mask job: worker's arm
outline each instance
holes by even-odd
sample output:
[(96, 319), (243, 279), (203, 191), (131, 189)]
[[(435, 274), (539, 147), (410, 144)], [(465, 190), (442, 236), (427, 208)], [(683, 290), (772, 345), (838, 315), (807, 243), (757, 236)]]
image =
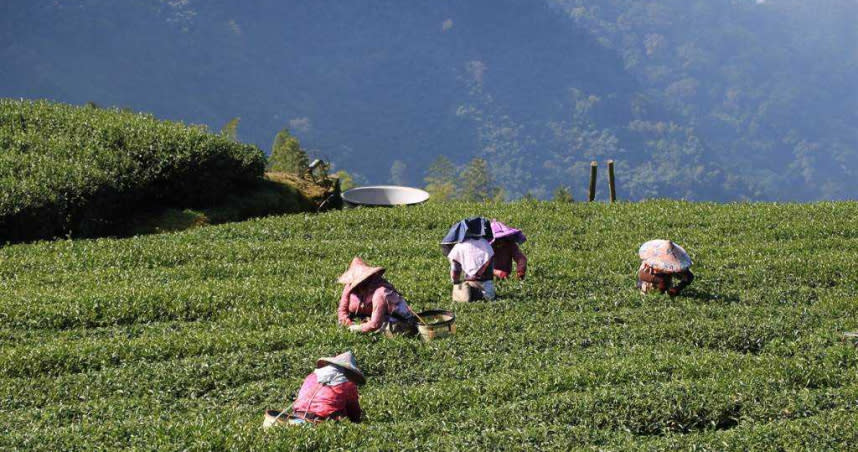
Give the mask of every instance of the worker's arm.
[(338, 306), (338, 320), (341, 325), (348, 326), (352, 324), (352, 321), (349, 317), (348, 307), (351, 290), (351, 284), (346, 284), (343, 290)]
[(657, 273), (648, 267), (642, 266), (639, 270), (638, 278), (642, 281), (652, 283), (654, 287), (662, 293), (670, 289), (669, 284), (671, 280), (671, 276), (664, 275)]
[(455, 284), (462, 282), (462, 268), (460, 264), (455, 260), (451, 260), (451, 273), (450, 271), (451, 281)]
[(384, 323), (387, 319), (386, 300), (386, 290), (382, 287), (380, 287), (374, 291), (372, 298), (372, 312), (370, 320), (360, 325), (360, 332), (366, 333), (376, 331), (381, 328)]
[(669, 289), (668, 292), (671, 295), (678, 295), (680, 291), (692, 283), (694, 279), (693, 273), (689, 269), (684, 271), (676, 274), (676, 276), (679, 280), (679, 282), (676, 286)]
[(513, 244), (514, 246), (512, 258), (516, 265), (516, 271), (518, 278), (523, 280), (525, 277), (527, 266), (527, 258), (521, 251), (517, 244)]

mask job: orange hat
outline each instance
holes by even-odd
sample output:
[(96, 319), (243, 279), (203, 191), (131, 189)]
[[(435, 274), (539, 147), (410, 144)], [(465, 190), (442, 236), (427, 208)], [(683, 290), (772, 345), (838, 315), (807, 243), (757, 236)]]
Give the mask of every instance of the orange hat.
[(370, 277), (377, 274), (380, 275), (386, 270), (382, 267), (372, 267), (368, 265), (359, 257), (354, 257), (350, 264), (349, 269), (339, 277), (338, 282), (342, 284), (349, 284), (353, 287), (355, 287)]

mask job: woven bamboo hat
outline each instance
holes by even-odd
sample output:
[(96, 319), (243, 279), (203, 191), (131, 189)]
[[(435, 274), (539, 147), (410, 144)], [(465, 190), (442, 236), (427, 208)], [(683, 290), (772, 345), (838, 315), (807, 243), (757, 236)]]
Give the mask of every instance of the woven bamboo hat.
[(521, 230), (508, 226), (501, 222), (494, 219), (491, 219), (491, 226), (493, 237), (492, 243), (500, 239), (509, 239), (514, 241), (519, 244), (526, 242), (526, 237)]
[(657, 271), (669, 273), (674, 273), (686, 270), (692, 265), (692, 260), (685, 250), (680, 246), (669, 240), (652, 240), (643, 244), (639, 250), (639, 256), (645, 264)]
[(348, 269), (339, 277), (338, 282), (342, 284), (349, 284), (353, 287), (355, 287), (370, 277), (377, 274), (380, 275), (386, 270), (382, 267), (373, 267), (368, 265), (360, 257), (354, 257), (350, 264)]
[(334, 357), (324, 357), (319, 359), (316, 364), (318, 369), (319, 368), (329, 365), (336, 366), (345, 373), (345, 374), (350, 380), (358, 385), (363, 385), (365, 382), (365, 377), (361, 370), (357, 367), (355, 358), (350, 350)]

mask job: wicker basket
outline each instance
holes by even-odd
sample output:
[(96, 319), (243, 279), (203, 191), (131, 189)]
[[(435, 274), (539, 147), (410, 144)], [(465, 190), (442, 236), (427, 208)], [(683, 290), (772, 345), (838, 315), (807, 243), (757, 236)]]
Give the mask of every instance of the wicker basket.
[(444, 310), (430, 310), (416, 314), (422, 321), (418, 323), (418, 330), (421, 337), (426, 341), (449, 336), (455, 334), (455, 316), (453, 312)]
[(289, 418), (288, 414), (284, 414), (280, 416), (281, 411), (277, 410), (266, 410), (265, 413), (263, 423), (263, 428), (269, 428), (273, 427), (277, 425), (288, 425)]

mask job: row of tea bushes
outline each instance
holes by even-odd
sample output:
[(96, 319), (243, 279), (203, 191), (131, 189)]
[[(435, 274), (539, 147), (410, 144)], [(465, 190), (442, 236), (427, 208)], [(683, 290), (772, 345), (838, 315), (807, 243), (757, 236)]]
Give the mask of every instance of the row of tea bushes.
[[(840, 333), (858, 329), (857, 203), (717, 205), (654, 201), (608, 205), (592, 203), (425, 204), (411, 208), (357, 209), (313, 215), (284, 215), (181, 232), (121, 239), (43, 241), (0, 248), (0, 449), (122, 450), (486, 450), (846, 450), (858, 440), (858, 352)], [(354, 254), (387, 268), (386, 276), (417, 311), (431, 308), (452, 309), (457, 315), (457, 336), (432, 342), (351, 334), (336, 324), (336, 305), (342, 287), (335, 282)], [(449, 267), (437, 244), (452, 222), (475, 213), (502, 220), (527, 232), (528, 278), (498, 282), (499, 301), (464, 304), (450, 302)], [(288, 406), (317, 358), (352, 349), (369, 382), (360, 388), (365, 423), (333, 423), (310, 429), (261, 430), (262, 410)], [(676, 239), (691, 253), (697, 278), (681, 297), (642, 296), (634, 287), (638, 245), (656, 236)]]
[(257, 184), (264, 172), (265, 156), (261, 150), (208, 132), (205, 128), (158, 120), (149, 115), (118, 110), (74, 106), (43, 101), (0, 99), (0, 243), (69, 235), (93, 235), (110, 231), (117, 221), (142, 209), (172, 205), (186, 207), (214, 204), (238, 188)]

